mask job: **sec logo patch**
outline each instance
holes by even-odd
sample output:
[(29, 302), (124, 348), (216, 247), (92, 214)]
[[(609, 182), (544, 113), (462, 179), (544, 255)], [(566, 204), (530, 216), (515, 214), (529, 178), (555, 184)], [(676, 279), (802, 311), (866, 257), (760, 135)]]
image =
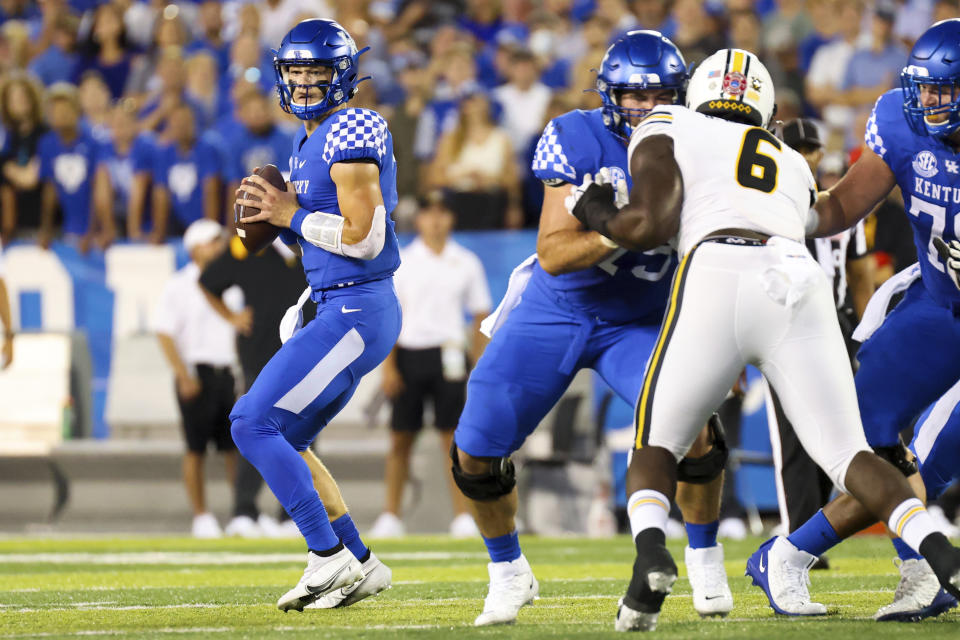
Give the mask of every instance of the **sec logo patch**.
[(928, 150), (924, 150), (915, 155), (912, 165), (915, 173), (925, 178), (930, 178), (938, 173), (937, 160), (935, 155)]

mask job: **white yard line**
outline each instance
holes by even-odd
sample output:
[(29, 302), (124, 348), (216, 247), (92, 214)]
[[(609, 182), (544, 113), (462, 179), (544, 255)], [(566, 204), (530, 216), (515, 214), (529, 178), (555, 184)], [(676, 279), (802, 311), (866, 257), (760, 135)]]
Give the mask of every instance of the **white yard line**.
[[(306, 559), (306, 553), (248, 553), (226, 552), (124, 552), (98, 553), (76, 552), (52, 553), (0, 553), (0, 563), (21, 564), (43, 563), (107, 565), (111, 564), (196, 565), (303, 563)], [(484, 552), (385, 552), (377, 555), (385, 560), (429, 560), (446, 561), (458, 559), (471, 560), (488, 558)]]

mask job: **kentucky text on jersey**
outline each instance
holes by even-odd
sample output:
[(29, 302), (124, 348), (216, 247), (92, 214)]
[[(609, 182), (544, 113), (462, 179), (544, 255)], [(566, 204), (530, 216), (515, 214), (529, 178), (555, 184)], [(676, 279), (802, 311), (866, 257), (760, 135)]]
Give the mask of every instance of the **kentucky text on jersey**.
[(903, 89), (895, 89), (884, 94), (878, 99), (866, 127), (865, 141), (871, 150), (883, 159), (893, 173), (897, 183), (904, 195), (905, 205), (914, 234), (924, 287), (937, 304), (960, 311), (960, 293), (945, 272), (945, 267), (933, 244), (933, 238), (939, 236), (948, 242), (960, 238), (960, 158), (954, 150), (938, 138), (918, 135), (909, 128), (903, 113)]

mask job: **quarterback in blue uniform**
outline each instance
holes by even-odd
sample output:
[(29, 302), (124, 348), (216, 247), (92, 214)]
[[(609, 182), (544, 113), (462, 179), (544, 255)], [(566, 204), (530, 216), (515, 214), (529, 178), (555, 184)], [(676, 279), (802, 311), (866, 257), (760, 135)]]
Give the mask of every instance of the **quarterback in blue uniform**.
[[(960, 380), (960, 224), (960, 18), (934, 24), (917, 40), (901, 76), (902, 86), (879, 97), (868, 123), (865, 136), (867, 150), (838, 184), (819, 196), (816, 209), (821, 219), (814, 235), (825, 236), (849, 227), (867, 214), (896, 185), (902, 190), (918, 253), (920, 277), (910, 283), (903, 298), (859, 350), (860, 367), (855, 377), (859, 407), (867, 439), (876, 452), (902, 471), (922, 498), (923, 483), (915, 462), (897, 435)], [(819, 555), (848, 536), (871, 524), (873, 520), (856, 500), (844, 494), (832, 502), (787, 538), (799, 551), (793, 561)], [(923, 573), (930, 579), (950, 580), (949, 576), (934, 574), (929, 562), (900, 541), (894, 541), (903, 562), (897, 602), (878, 611), (877, 619), (915, 620), (942, 612), (957, 603), (945, 591), (916, 594)], [(958, 440), (950, 432), (960, 428), (960, 420), (952, 420), (936, 434), (947, 442)], [(940, 465), (934, 460), (925, 462), (929, 474)], [(960, 576), (953, 585), (960, 588)]]
[[(231, 414), (233, 438), (242, 454), (256, 467), (303, 534), (308, 546), (308, 565), (298, 584), (277, 601), (281, 610), (348, 605), (390, 586), (391, 572), (363, 544), (333, 480), (321, 465), (310, 467), (302, 456), (317, 434), (348, 402), (362, 377), (384, 360), (398, 337), (401, 316), (392, 276), (399, 264), (398, 243), (389, 214), (397, 204), (396, 169), (391, 135), (383, 118), (373, 110), (345, 107), (357, 91), (359, 53), (351, 36), (332, 20), (305, 20), (288, 32), (274, 58), (280, 105), (305, 122), (293, 144), (289, 189), (283, 193), (255, 174), (244, 181), (263, 190), (261, 202), (238, 198), (237, 204), (261, 209), (246, 221), (267, 221), (281, 228), (284, 241), (301, 246), (305, 272), (317, 310), (316, 320), (295, 334), (266, 365), (246, 395), (238, 400)], [(315, 489), (310, 470), (320, 475)]]
[[(546, 185), (535, 256), (515, 271), (510, 288), (495, 316), (492, 340), (469, 378), (466, 405), (460, 418), (451, 455), (455, 482), (469, 501), (489, 552), (489, 591), (476, 626), (514, 622), (521, 607), (538, 597), (538, 584), (520, 548), (514, 519), (517, 507), (514, 473), (510, 458), (565, 391), (579, 369), (592, 367), (626, 402), (633, 404), (641, 388), (643, 367), (636, 366), (647, 359), (655, 344), (677, 258), (668, 245), (643, 253), (627, 252), (594, 232), (585, 230), (563, 205), (571, 184), (579, 184), (585, 175), (603, 171), (615, 181), (629, 181), (626, 150), (631, 128), (652, 107), (681, 101), (687, 77), (686, 66), (678, 48), (656, 31), (631, 31), (607, 50), (598, 73), (597, 88), (604, 106), (590, 111), (576, 110), (557, 117), (547, 125), (537, 146), (531, 170)], [(725, 451), (719, 446), (706, 456), (686, 488), (684, 507), (691, 544), (687, 555), (695, 596), (695, 606), (702, 615), (725, 615), (733, 605), (723, 568), (722, 547), (716, 543), (720, 489)], [(711, 450), (707, 436), (696, 454)]]

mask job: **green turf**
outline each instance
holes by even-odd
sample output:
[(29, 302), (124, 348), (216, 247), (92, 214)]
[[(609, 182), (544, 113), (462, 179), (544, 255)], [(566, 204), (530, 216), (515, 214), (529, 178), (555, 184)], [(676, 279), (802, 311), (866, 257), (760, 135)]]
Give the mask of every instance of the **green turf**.
[[(611, 637), (616, 601), (625, 589), (634, 553), (628, 537), (602, 540), (523, 538), (523, 547), (541, 584), (541, 599), (523, 610), (516, 626), (478, 629), (471, 627), (486, 591), (485, 550), (480, 542), (435, 537), (416, 537), (375, 544), (376, 552), (394, 569), (394, 589), (346, 609), (285, 614), (275, 609), (275, 599), (296, 582), (306, 561), (302, 542), (242, 540), (199, 541), (174, 538), (0, 540), (0, 637), (209, 638), (465, 638)], [(727, 569), (735, 599), (734, 612), (725, 620), (700, 620), (691, 607), (689, 585), (682, 577), (665, 603), (657, 638), (868, 640), (911, 637), (960, 639), (960, 615), (955, 611), (920, 624), (874, 623), (869, 616), (891, 599), (897, 576), (889, 543), (881, 538), (856, 538), (831, 553), (832, 570), (813, 573), (812, 593), (830, 608), (826, 618), (799, 620), (774, 617), (761, 591), (751, 586), (742, 574), (746, 558), (762, 540), (726, 544)], [(671, 544), (674, 555), (682, 558), (682, 544)]]

